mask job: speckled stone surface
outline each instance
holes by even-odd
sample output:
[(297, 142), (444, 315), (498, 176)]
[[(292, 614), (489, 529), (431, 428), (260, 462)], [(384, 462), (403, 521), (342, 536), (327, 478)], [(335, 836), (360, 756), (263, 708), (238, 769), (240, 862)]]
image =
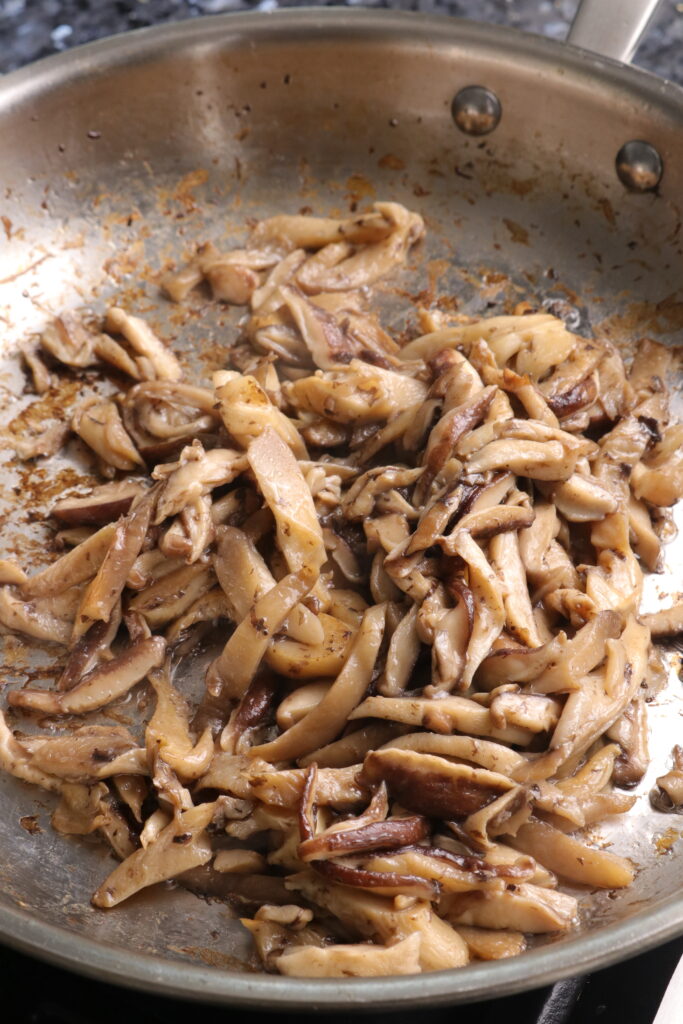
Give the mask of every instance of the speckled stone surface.
[[(0, 72), (7, 72), (39, 58), (111, 34), (164, 22), (240, 10), (272, 10), (279, 7), (302, 6), (302, 0), (0, 0)], [(347, 5), (382, 7), (447, 14), (503, 24), (560, 39), (564, 38), (577, 5), (577, 0), (365, 0), (359, 4), (356, 0), (347, 0)], [(659, 10), (635, 58), (635, 63), (683, 85), (683, 3), (662, 0)]]

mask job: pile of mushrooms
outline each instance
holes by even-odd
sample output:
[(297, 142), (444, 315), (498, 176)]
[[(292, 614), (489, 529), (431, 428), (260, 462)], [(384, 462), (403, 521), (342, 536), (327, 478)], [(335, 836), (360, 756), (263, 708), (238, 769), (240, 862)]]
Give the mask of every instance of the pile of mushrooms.
[[(99, 330), (67, 314), (50, 323), (26, 363), (40, 392), (62, 368), (110, 367), (126, 385), (83, 402), (54, 435), (22, 440), (19, 456), (55, 451), (73, 431), (88, 448), (107, 483), (61, 499), (49, 512), (64, 553), (31, 577), (10, 561), (0, 562), (0, 624), (55, 651), (54, 686), (14, 688), (0, 717), (0, 766), (59, 797), (52, 824), (62, 834), (101, 833), (120, 861), (93, 896), (95, 907), (113, 908), (140, 889), (171, 878), (237, 906), (266, 970), (301, 976), (347, 976), (430, 971), (519, 954), (532, 934), (565, 932), (577, 921), (577, 899), (558, 883), (613, 890), (631, 884), (634, 865), (582, 837), (582, 829), (629, 810), (648, 762), (645, 698), (651, 635), (682, 628), (680, 608), (654, 619), (638, 616), (644, 570), (657, 571), (670, 508), (683, 492), (683, 426), (670, 422), (666, 386), (672, 356), (666, 348), (644, 339), (630, 368), (610, 342), (573, 335), (559, 318), (521, 306), (513, 315), (479, 319), (421, 311), (414, 338), (399, 346), (368, 309), (369, 286), (402, 266), (425, 228), (420, 217), (389, 201), (347, 220), (283, 215), (257, 224), (248, 248), (222, 253), (210, 244), (162, 283), (170, 299), (181, 303), (195, 287), (247, 310), (242, 331), (210, 385), (187, 381), (178, 358), (141, 318), (113, 306)], [(191, 704), (183, 680), (213, 643), (200, 703)], [(133, 691), (149, 714), (141, 730), (121, 724), (117, 711)]]

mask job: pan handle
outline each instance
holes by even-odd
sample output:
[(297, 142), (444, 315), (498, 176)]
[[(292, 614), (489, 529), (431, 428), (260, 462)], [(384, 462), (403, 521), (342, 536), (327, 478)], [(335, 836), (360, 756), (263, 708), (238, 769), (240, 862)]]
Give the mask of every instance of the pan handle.
[(569, 33), (567, 38), (567, 42), (598, 54), (626, 62), (629, 62), (659, 3), (659, 0), (581, 0)]

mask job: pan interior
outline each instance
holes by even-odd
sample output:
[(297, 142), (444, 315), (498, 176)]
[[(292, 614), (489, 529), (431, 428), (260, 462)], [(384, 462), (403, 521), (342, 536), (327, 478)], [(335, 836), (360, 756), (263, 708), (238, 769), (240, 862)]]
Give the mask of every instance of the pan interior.
[[(418, 304), (483, 315), (509, 311), (522, 299), (562, 316), (579, 333), (595, 331), (626, 347), (646, 335), (675, 345), (683, 327), (683, 269), (678, 202), (683, 171), (673, 158), (683, 119), (683, 103), (646, 76), (563, 51), (556, 45), (464, 24), (357, 12), (288, 12), (284, 17), (229, 17), (97, 45), (9, 77), (0, 91), (0, 318), (2, 329), (3, 426), (36, 398), (24, 391), (16, 348), (52, 314), (75, 307), (100, 314), (111, 297), (144, 317), (183, 354), (189, 373), (201, 378), (223, 364), (225, 347), (235, 342), (240, 311), (211, 304), (198, 292), (179, 308), (160, 297), (159, 272), (189, 256), (199, 240), (231, 248), (243, 241), (251, 220), (278, 212), (349, 213), (380, 199), (398, 200), (424, 215), (429, 234), (406, 271), (380, 286), (376, 300), (386, 325), (399, 331), (415, 329)], [(175, 886), (156, 887), (111, 913), (92, 910), (88, 899), (113, 864), (100, 843), (59, 837), (49, 827), (49, 798), (4, 776), (0, 780), (5, 855), (0, 863), (0, 907), (24, 910), (33, 920), (103, 944), (182, 964), (209, 965), (204, 997), (289, 1005), (306, 1003), (305, 985), (297, 995), (266, 977), (257, 997), (230, 986), (230, 972), (254, 971), (249, 939), (224, 904), (203, 902)], [(633, 811), (620, 825), (599, 829), (605, 844), (635, 859), (640, 868), (634, 886), (620, 895), (580, 893), (584, 917), (579, 931), (516, 964), (464, 969), (420, 996), (405, 989), (405, 1000), (473, 998), (545, 981), (549, 963), (555, 975), (576, 970), (582, 939), (604, 931), (604, 942), (590, 946), (590, 967), (620, 955), (613, 927), (623, 925), (621, 948), (636, 953), (638, 915), (660, 908), (649, 928), (662, 939), (683, 922), (683, 825), (652, 811), (646, 795), (676, 742), (681, 702), (676, 655), (670, 654), (670, 685), (651, 706), (653, 760)], [(39, 523), (54, 498), (88, 480), (88, 468), (74, 449), (58, 461), (18, 464), (4, 452), (0, 483), (3, 549), (27, 565), (44, 562), (47, 533)], [(627, 193), (613, 172), (616, 152), (630, 138), (646, 138), (660, 150), (666, 168), (659, 193)], [(469, 84), (485, 84), (500, 96), (504, 116), (493, 135), (473, 139), (456, 130), (449, 111), (454, 93)], [(6, 685), (45, 679), (53, 654), (6, 636), (2, 673)], [(665, 574), (650, 582), (647, 597), (652, 606), (678, 590), (683, 555), (674, 542)], [(79, 386), (72, 380), (40, 413), (47, 416), (75, 401)], [(377, 1007), (398, 997), (373, 988), (370, 998)], [(331, 1005), (337, 995), (316, 987), (317, 1005)], [(135, 983), (156, 985), (152, 970)]]

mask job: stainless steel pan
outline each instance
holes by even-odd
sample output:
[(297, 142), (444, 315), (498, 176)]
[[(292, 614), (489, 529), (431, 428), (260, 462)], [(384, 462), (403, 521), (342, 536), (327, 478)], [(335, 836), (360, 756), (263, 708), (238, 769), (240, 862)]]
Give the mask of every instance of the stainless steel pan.
[[(0, 87), (0, 313), (5, 418), (27, 403), (12, 348), (51, 311), (85, 305), (97, 310), (115, 292), (195, 356), (198, 372), (221, 361), (220, 346), (234, 338), (234, 322), (222, 311), (197, 304), (182, 316), (160, 299), (154, 276), (167, 259), (180, 259), (196, 239), (239, 239), (247, 219), (287, 209), (346, 210), (380, 196), (394, 198), (420, 210), (427, 219), (430, 240), (406, 282), (411, 292), (432, 288), (433, 298), (451, 296), (465, 313), (504, 309), (524, 297), (564, 314), (577, 330), (598, 329), (622, 343), (648, 333), (675, 343), (683, 326), (683, 265), (680, 200), (683, 195), (683, 94), (678, 88), (609, 59), (549, 41), (459, 21), (388, 13), (326, 9), (202, 19), (99, 42), (8, 76)], [(417, 1006), (501, 995), (609, 963), (683, 932), (683, 860), (676, 822), (650, 811), (646, 793), (680, 733), (680, 685), (674, 675), (669, 691), (652, 707), (654, 760), (637, 806), (624, 825), (602, 835), (642, 865), (633, 888), (615, 897), (581, 894), (584, 919), (578, 932), (513, 960), (418, 977), (352, 981), (301, 981), (243, 971), (250, 950), (245, 935), (222, 904), (206, 904), (180, 889), (150, 892), (109, 914), (90, 909), (89, 895), (109, 869), (108, 854), (94, 842), (59, 839), (49, 828), (49, 805), (26, 786), (0, 779), (0, 937), (22, 949), (91, 975), (154, 991), (248, 1006), (284, 1008)], [(74, 469), (64, 463), (57, 475), (38, 464), (24, 471), (5, 465), (2, 478), (3, 543), (28, 554), (45, 539), (33, 521), (55, 494), (75, 481)], [(652, 4), (601, 1), (582, 13), (576, 38), (627, 56)], [(45, 670), (46, 657), (7, 641), (2, 672), (9, 684)], [(455, 103), (456, 118), (464, 128), (493, 129), (486, 135), (471, 135), (454, 124), (452, 100), (468, 86), (484, 86)], [(675, 553), (658, 587), (677, 590)], [(403, 326), (389, 289), (382, 298), (389, 322)], [(34, 814), (42, 831), (31, 834), (19, 821)]]

